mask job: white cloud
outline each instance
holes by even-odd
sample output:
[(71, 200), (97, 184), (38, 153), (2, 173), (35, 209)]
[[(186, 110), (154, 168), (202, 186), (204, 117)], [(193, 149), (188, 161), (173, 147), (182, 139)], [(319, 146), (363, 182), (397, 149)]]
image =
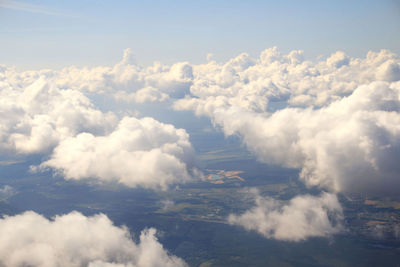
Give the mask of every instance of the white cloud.
[(340, 51), (333, 54), (325, 61), (319, 61), (315, 62), (304, 60), (302, 51), (295, 50), (286, 55), (282, 55), (276, 47), (263, 51), (258, 59), (253, 59), (244, 53), (222, 64), (211, 61), (206, 64), (193, 66), (193, 84), (190, 89), (192, 96), (202, 100), (213, 101), (208, 97), (225, 97), (229, 99), (229, 103), (244, 106), (251, 110), (266, 111), (269, 103), (271, 109), (277, 103), (292, 106), (311, 106), (320, 107), (331, 103), (352, 93), (358, 86), (379, 80), (386, 81), (396, 81), (400, 79), (400, 61), (396, 55), (386, 50), (378, 52), (369, 52), (365, 59), (351, 58)]
[(245, 145), (263, 162), (301, 170), (300, 177), (310, 186), (319, 186), (335, 191), (383, 191), (398, 187), (400, 182), (396, 175), (400, 170), (395, 162), (400, 156), (400, 134), (398, 125), (400, 119), (399, 82), (385, 82), (376, 80), (392, 81), (400, 79), (397, 74), (400, 61), (395, 55), (383, 49), (380, 53), (368, 52), (366, 59), (353, 59), (340, 52), (335, 53), (325, 61), (314, 63), (302, 60), (302, 51), (293, 51), (287, 55), (281, 55), (275, 47), (263, 52), (258, 61), (252, 60), (246, 54), (242, 54), (222, 65), (212, 62), (194, 67), (195, 80), (191, 90), (192, 95), (175, 101), (174, 108), (180, 110), (193, 110), (196, 114), (209, 116), (217, 127), (221, 127), (226, 135), (237, 134), (241, 136)]
[[(209, 59), (208, 64), (198, 65), (191, 65), (186, 62), (179, 62), (170, 66), (163, 65), (157, 62), (148, 67), (141, 67), (136, 64), (130, 49), (124, 51), (123, 60), (111, 67), (102, 66), (91, 68), (85, 68), (67, 67), (60, 71), (49, 70), (18, 72), (10, 68), (1, 68), (0, 77), (6, 77), (11, 84), (25, 87), (29, 85), (39, 77), (43, 76), (52, 81), (61, 89), (74, 89), (88, 92), (105, 93), (120, 100), (139, 102), (139, 103), (165, 101), (168, 97), (181, 98), (190, 93), (197, 97), (224, 95), (233, 98), (239, 94), (238, 100), (244, 96), (263, 99), (263, 103), (281, 101), (293, 105), (307, 105), (322, 106), (349, 94), (359, 86), (376, 80), (395, 81), (400, 79), (400, 62), (396, 55), (386, 50), (378, 52), (369, 52), (365, 59), (351, 58), (341, 51), (334, 53), (325, 61), (319, 61), (315, 62), (304, 60), (303, 52), (299, 50), (292, 51), (286, 55), (282, 55), (276, 47), (263, 51), (258, 59), (251, 59), (248, 54), (243, 53), (223, 64), (219, 64)], [(308, 95), (308, 98), (298, 97)]]
[(240, 215), (230, 215), (228, 221), (232, 224), (243, 226), (246, 230), (252, 230), (256, 231), (267, 238), (289, 241), (300, 241), (312, 237), (326, 237), (339, 232), (343, 229), (341, 224), (342, 218), (342, 210), (335, 194), (324, 193), (319, 196), (304, 195), (298, 196), (292, 199), (287, 203), (270, 198), (257, 195), (255, 197), (256, 206)]
[(43, 77), (61, 89), (72, 89), (84, 92), (101, 93), (106, 94), (110, 97), (114, 97), (118, 100), (131, 101), (140, 103), (147, 102), (158, 102), (165, 101), (168, 97), (179, 98), (190, 93), (189, 89), (192, 84), (193, 76), (193, 70), (191, 65), (186, 62), (179, 62), (169, 66), (156, 62), (151, 66), (145, 68), (136, 65), (132, 52), (129, 48), (124, 51), (123, 59), (112, 67), (100, 66), (92, 68), (78, 68), (73, 66), (65, 68), (60, 71), (51, 70), (29, 71), (18, 73), (14, 69), (4, 67), (0, 69), (0, 81), (5, 78), (9, 84), (14, 87), (27, 87), (40, 77)]
[(168, 253), (158, 241), (156, 237), (156, 230), (152, 228), (142, 231), (138, 243), (133, 241), (126, 227), (117, 227), (103, 214), (87, 217), (77, 212), (73, 212), (65, 215), (56, 216), (51, 221), (36, 213), (30, 211), (14, 216), (6, 216), (0, 220), (0, 264), (8, 267), (19, 266), (64, 266), (68, 267), (79, 266), (133, 266), (137, 267), (164, 266), (186, 266), (183, 260)]
[(381, 80), (392, 81), (396, 81), (400, 80), (400, 64), (398, 61), (394, 60), (389, 60), (382, 64), (377, 71), (377, 78)]
[(109, 135), (97, 136), (87, 133), (82, 133), (64, 140), (55, 148), (49, 160), (41, 164), (41, 168), (50, 167), (59, 170), (66, 179), (91, 179), (95, 178), (101, 181), (121, 183), (130, 187), (142, 186), (142, 187), (166, 189), (169, 184), (180, 182), (185, 182), (191, 179), (191, 174), (197, 175), (197, 171), (193, 167), (193, 150), (189, 141), (189, 137), (185, 130), (175, 128), (171, 125), (161, 123), (151, 118), (138, 119), (131, 117), (125, 117), (120, 122), (117, 128)]
[(358, 191), (387, 192), (399, 188), (398, 174), (400, 170), (397, 162), (400, 157), (400, 59), (389, 51), (369, 52), (365, 58), (351, 58), (341, 51), (334, 53), (325, 60), (314, 62), (305, 60), (302, 51), (295, 50), (286, 55), (281, 54), (276, 47), (262, 52), (259, 58), (255, 59), (244, 53), (221, 64), (209, 59), (207, 64), (193, 65), (183, 62), (167, 66), (158, 63), (146, 68), (135, 65), (131, 50), (125, 50), (122, 61), (111, 67), (81, 68), (70, 67), (60, 71), (44, 70), (18, 73), (11, 68), (0, 67), (0, 118), (0, 143), (2, 149), (12, 149), (20, 153), (51, 153), (50, 159), (40, 166), (56, 168), (69, 179), (92, 179), (118, 182), (131, 186), (142, 186), (152, 188), (165, 188), (171, 183), (187, 181), (194, 171), (191, 167), (191, 149), (186, 132), (148, 119), (126, 118), (119, 122), (113, 114), (105, 114), (94, 108), (89, 99), (81, 93), (101, 93), (121, 100), (141, 103), (164, 101), (171, 98), (175, 101), (174, 108), (180, 110), (193, 110), (196, 114), (209, 116), (217, 127), (221, 127), (226, 135), (238, 134), (248, 148), (262, 162), (300, 169), (300, 178), (309, 186), (318, 186), (333, 192)]
[(330, 56), (327, 60), (327, 65), (337, 68), (341, 68), (340, 67), (349, 65), (349, 58), (344, 52), (340, 51), (338, 51)]
[[(95, 179), (106, 182), (118, 182), (131, 187), (137, 186), (166, 189), (169, 184), (188, 181), (196, 171), (193, 167), (193, 153), (188, 134), (182, 129), (176, 129), (171, 125), (167, 125), (150, 118), (137, 119), (133, 117), (119, 120), (113, 112), (102, 112), (94, 106), (89, 98), (80, 91), (68, 88), (60, 89), (57, 81), (47, 75), (38, 75), (18, 74), (14, 71), (4, 68), (0, 80), (0, 150), (9, 153), (50, 155), (50, 158), (40, 167), (51, 167), (56, 169), (68, 179)], [(177, 79), (185, 79), (190, 76), (191, 69), (186, 64), (180, 63), (171, 67), (170, 72)], [(147, 97), (155, 96), (150, 101), (157, 100), (159, 91), (151, 88), (145, 88), (135, 92), (136, 102), (143, 102), (148, 101)], [(125, 53), (124, 58), (121, 64), (127, 64), (131, 61), (129, 53)], [(32, 79), (32, 84), (25, 81)], [(164, 92), (162, 98), (168, 97)], [(152, 92), (141, 92), (148, 90)]]
[[(193, 153), (188, 134), (182, 129), (176, 129), (171, 125), (167, 125), (150, 118), (137, 119), (133, 117), (119, 120), (113, 112), (102, 112), (94, 106), (89, 97), (84, 95), (79, 86), (85, 86), (85, 82), (99, 91), (101, 86), (117, 79), (119, 84), (131, 83), (138, 67), (131, 65), (133, 60), (130, 51), (125, 51), (123, 60), (112, 69), (114, 79), (109, 80), (109, 74), (93, 71), (92, 75), (84, 76), (88, 79), (78, 78), (86, 72), (75, 71), (69, 72), (71, 80), (68, 84), (64, 84), (64, 76), (55, 71), (43, 71), (18, 73), (12, 69), (2, 68), (0, 75), (0, 150), (10, 153), (51, 155), (40, 167), (51, 167), (56, 169), (68, 179), (95, 179), (106, 182), (118, 182), (131, 187), (137, 186), (166, 189), (169, 184), (188, 181), (196, 171), (193, 167)], [(181, 92), (174, 85), (183, 86), (176, 81), (188, 82), (192, 78), (191, 67), (185, 63), (178, 63), (165, 70), (160, 66), (161, 70), (155, 70), (155, 74), (147, 76), (141, 73), (142, 80), (147, 80), (149, 84), (171, 83), (163, 89), (171, 95)], [(116, 96), (125, 98), (134, 97), (136, 102), (159, 101), (166, 99), (168, 95), (153, 87), (146, 87), (126, 96), (128, 91), (118, 90)]]
[(70, 136), (73, 136), (81, 132), (89, 132), (95, 134), (104, 134), (114, 127), (117, 121), (116, 117), (111, 113), (104, 113), (96, 109), (88, 98), (78, 91), (69, 89), (62, 90), (50, 83), (44, 77), (40, 77), (28, 87), (13, 87), (8, 80), (0, 81), (0, 149), (26, 154), (37, 153), (44, 153), (49, 151), (62, 140)]
[(335, 191), (380, 190), (386, 190), (400, 185), (397, 175), (400, 170), (396, 161), (400, 156), (400, 100), (400, 83), (375, 82), (369, 85), (361, 86), (351, 95), (319, 109), (286, 108), (272, 113), (249, 111), (241, 106), (220, 104), (218, 97), (212, 102), (189, 99), (183, 103), (203, 112), (211, 106), (210, 115), (216, 124), (221, 126), (226, 135), (239, 134), (248, 148), (263, 162), (301, 169), (300, 177), (309, 185), (313, 186), (318, 185)]
[[(225, 135), (239, 135), (246, 146), (262, 162), (300, 170), (299, 177), (307, 186), (317, 186), (332, 192), (351, 192), (396, 193), (400, 185), (398, 160), (400, 155), (400, 61), (397, 56), (386, 50), (368, 53), (365, 59), (350, 58), (342, 52), (336, 52), (326, 60), (314, 62), (304, 60), (302, 51), (293, 51), (283, 56), (275, 47), (262, 52), (259, 59), (253, 60), (245, 53), (222, 64), (211, 61), (203, 65), (193, 66), (195, 78), (191, 87), (191, 95), (175, 101), (174, 108), (178, 110), (192, 110), (198, 115), (205, 115), (211, 118), (215, 126), (221, 128)], [(258, 198), (256, 207), (241, 216), (231, 216), (230, 221), (249, 229), (255, 230), (269, 238), (299, 241), (311, 236), (323, 236), (335, 233), (338, 229), (327, 221), (313, 223), (313, 219), (326, 218), (330, 210), (339, 211), (340, 206), (335, 197), (330, 195), (322, 195), (320, 199), (303, 196), (296, 197), (286, 206), (274, 200)], [(298, 232), (285, 232), (286, 228), (297, 229), (289, 222), (296, 216), (300, 218)], [(315, 208), (314, 213), (308, 214), (311, 207)], [(331, 199), (330, 204), (324, 204), (327, 199)]]

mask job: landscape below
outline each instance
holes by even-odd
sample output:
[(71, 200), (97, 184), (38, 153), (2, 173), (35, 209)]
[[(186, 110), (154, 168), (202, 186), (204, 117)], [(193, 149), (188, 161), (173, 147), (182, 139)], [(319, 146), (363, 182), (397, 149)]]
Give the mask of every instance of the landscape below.
[[(191, 266), (315, 266), (319, 265), (330, 266), (395, 266), (400, 260), (400, 199), (395, 197), (380, 198), (363, 194), (338, 195), (344, 210), (344, 231), (329, 238), (313, 238), (299, 242), (278, 241), (265, 238), (259, 234), (228, 223), (227, 218), (232, 213), (240, 214), (252, 207), (255, 201), (249, 197), (249, 190), (256, 188), (260, 195), (273, 197), (280, 200), (288, 200), (299, 194), (317, 194), (318, 190), (308, 189), (297, 178), (297, 171), (270, 166), (260, 163), (250, 157), (239, 157), (231, 156), (207, 159), (210, 153), (200, 155), (200, 163), (206, 176), (205, 180), (177, 186), (166, 191), (155, 191), (138, 188), (130, 189), (120, 185), (101, 185), (67, 181), (53, 176), (49, 173), (41, 173), (33, 174), (26, 171), (29, 165), (34, 163), (35, 159), (30, 162), (4, 162), (0, 166), (2, 177), (0, 186), (10, 186), (13, 192), (0, 200), (0, 211), (2, 215), (12, 215), (31, 210), (49, 217), (76, 210), (86, 215), (104, 213), (117, 225), (126, 225), (136, 239), (143, 228), (155, 227), (158, 231), (158, 239), (169, 252), (182, 258)], [(222, 149), (219, 153), (223, 154), (228, 152)]]

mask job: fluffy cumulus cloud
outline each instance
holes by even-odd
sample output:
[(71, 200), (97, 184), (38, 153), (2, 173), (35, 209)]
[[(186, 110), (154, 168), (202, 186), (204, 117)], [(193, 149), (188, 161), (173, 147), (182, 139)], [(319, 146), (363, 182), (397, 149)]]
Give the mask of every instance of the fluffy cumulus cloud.
[(177, 129), (170, 125), (161, 123), (151, 118), (138, 119), (131, 117), (125, 117), (120, 122), (117, 128), (107, 136), (95, 136), (89, 133), (83, 133), (63, 140), (54, 150), (49, 160), (41, 164), (40, 168), (51, 167), (60, 171), (66, 179), (89, 179), (96, 178), (101, 181), (117, 182), (132, 187), (140, 186), (145, 187), (166, 189), (169, 184), (188, 181), (197, 170), (193, 168), (193, 150), (190, 143), (188, 134), (182, 129)]
[(342, 230), (341, 220), (343, 216), (341, 207), (335, 195), (328, 193), (324, 193), (319, 196), (304, 195), (298, 196), (285, 203), (266, 197), (266, 198), (256, 195), (255, 201), (256, 205), (251, 209), (240, 215), (230, 215), (228, 220), (232, 224), (243, 226), (246, 230), (254, 230), (268, 238), (287, 241), (301, 241), (311, 237), (326, 237), (339, 232)]
[(133, 241), (126, 227), (116, 227), (105, 215), (101, 214), (88, 217), (76, 212), (54, 217), (50, 220), (34, 212), (25, 212), (25, 213), (0, 219), (0, 265), (9, 266), (37, 266), (43, 267), (63, 266), (68, 267), (89, 266), (93, 267), (108, 266), (144, 267), (169, 266), (174, 267), (187, 266), (183, 260), (168, 253), (158, 241), (156, 237), (156, 230), (152, 228), (142, 231), (138, 242)]
[[(150, 118), (127, 117), (120, 119), (112, 112), (103, 112), (95, 106), (85, 90), (76, 85), (85, 83), (83, 78), (75, 83), (71, 77), (71, 84), (63, 84), (63, 77), (59, 72), (45, 71), (19, 73), (3, 67), (0, 71), (0, 152), (5, 153), (30, 154), (41, 154), (48, 159), (35, 170), (51, 167), (69, 179), (96, 179), (103, 182), (118, 182), (131, 187), (137, 186), (166, 189), (170, 183), (185, 182), (198, 173), (193, 169), (193, 153), (188, 134), (182, 129), (178, 129)], [(171, 96), (180, 94), (179, 84), (176, 83), (177, 79), (188, 82), (191, 76), (191, 68), (185, 63), (177, 63), (161, 74), (172, 79), (170, 84), (162, 89)], [(113, 68), (119, 69), (119, 80), (131, 80), (131, 75), (121, 73), (137, 68), (130, 63), (128, 50), (125, 54), (123, 61)], [(151, 95), (159, 95), (161, 91), (154, 91), (149, 87), (138, 90), (136, 97), (144, 101)], [(145, 86), (161, 87), (162, 79), (143, 74), (144, 79), (154, 81)], [(104, 89), (101, 85), (96, 83), (96, 74), (86, 82), (100, 91)]]
[(8, 80), (0, 81), (0, 149), (24, 154), (39, 153), (44, 153), (50, 151), (59, 141), (82, 132), (87, 132), (95, 134), (104, 134), (113, 128), (117, 121), (116, 117), (111, 113), (104, 113), (95, 108), (89, 99), (79, 91), (67, 89), (62, 91), (52, 83), (49, 83), (44, 77), (40, 77), (27, 87), (19, 86), (13, 86)]
[[(49, 70), (18, 72), (11, 68), (0, 67), (0, 149), (22, 153), (48, 153), (49, 157), (40, 167), (56, 169), (68, 179), (95, 179), (122, 183), (134, 187), (165, 188), (172, 183), (186, 181), (197, 172), (192, 167), (192, 152), (186, 132), (150, 119), (125, 118), (118, 120), (114, 114), (102, 112), (94, 107), (87, 95), (100, 94), (122, 100), (138, 102), (157, 102), (172, 99), (176, 110), (192, 110), (198, 115), (208, 116), (227, 135), (239, 135), (245, 145), (261, 162), (299, 169), (299, 177), (307, 186), (317, 186), (330, 192), (363, 191), (384, 193), (399, 188), (400, 126), (400, 59), (389, 51), (369, 52), (365, 58), (352, 58), (339, 50), (325, 59), (314, 61), (305, 60), (302, 51), (296, 50), (282, 55), (275, 46), (264, 51), (255, 59), (244, 53), (223, 63), (218, 63), (209, 56), (207, 64), (191, 65), (185, 61), (168, 66), (156, 63), (149, 67), (141, 67), (135, 64), (130, 50), (125, 51), (122, 61), (111, 67), (79, 68), (71, 67), (58, 71)], [(315, 197), (302, 196), (291, 200), (287, 205), (269, 199), (259, 200), (255, 208), (242, 216), (231, 217), (231, 221), (256, 230), (268, 237), (289, 240), (301, 240), (309, 236), (325, 236), (339, 229), (329, 221), (331, 211), (338, 211), (333, 197), (328, 194), (318, 197), (322, 204), (318, 205)], [(302, 228), (303, 234), (298, 234), (287, 224), (291, 236), (282, 237), (280, 228), (270, 224), (286, 224), (287, 213), (294, 212), (298, 208), (298, 215), (314, 229)], [(310, 210), (300, 203), (307, 203), (315, 209)]]
[(226, 135), (237, 134), (241, 136), (245, 145), (263, 162), (301, 170), (300, 176), (307, 185), (318, 186), (334, 191), (375, 190), (386, 190), (400, 185), (397, 175), (399, 168), (395, 161), (400, 157), (400, 133), (399, 129), (400, 115), (400, 82), (392, 82), (400, 79), (396, 72), (400, 62), (396, 56), (387, 51), (376, 53), (369, 52), (366, 59), (351, 59), (342, 52), (335, 53), (325, 61), (314, 63), (302, 61), (301, 52), (294, 51), (284, 57), (275, 49), (268, 49), (262, 53), (259, 60), (252, 60), (245, 53), (221, 66), (214, 62), (201, 66), (192, 88), (192, 96), (175, 101), (175, 109), (194, 110), (196, 114), (209, 116), (217, 126), (221, 127)]
[[(325, 60), (314, 62), (304, 60), (302, 51), (293, 51), (283, 56), (275, 47), (262, 52), (258, 59), (252, 59), (246, 54), (242, 54), (222, 64), (212, 61), (204, 65), (194, 66), (194, 80), (191, 89), (191, 95), (175, 101), (174, 106), (176, 110), (193, 110), (196, 114), (210, 117), (214, 124), (227, 135), (239, 135), (248, 149), (262, 162), (299, 169), (299, 178), (309, 186), (317, 186), (331, 192), (371, 192), (380, 194), (397, 191), (400, 186), (398, 158), (400, 158), (400, 60), (396, 55), (386, 50), (378, 52), (369, 52), (364, 59), (352, 58), (340, 51), (333, 54)], [(286, 205), (270, 199), (258, 198), (255, 207), (242, 215), (232, 215), (229, 222), (241, 225), (247, 229), (252, 229), (269, 238), (298, 241), (311, 236), (325, 236), (339, 231), (338, 227), (332, 225), (328, 219), (331, 212), (339, 211), (339, 204), (333, 195), (326, 194), (318, 198), (306, 196), (295, 197)]]
[[(304, 106), (322, 106), (354, 91), (358, 85), (369, 83), (376, 80), (391, 81), (396, 81), (400, 79), (400, 62), (397, 56), (389, 51), (369, 52), (364, 59), (352, 58), (341, 51), (334, 53), (325, 60), (315, 62), (304, 60), (303, 51), (295, 50), (286, 55), (281, 54), (276, 47), (264, 50), (258, 59), (251, 58), (245, 52), (223, 64), (218, 63), (209, 58), (208, 64), (192, 65), (187, 62), (179, 62), (169, 66), (156, 62), (152, 66), (142, 67), (136, 64), (130, 49), (124, 51), (123, 59), (112, 67), (104, 66), (89, 68), (68, 67), (59, 71), (48, 70), (17, 72), (12, 68), (0, 67), (0, 81), (5, 79), (14, 87), (25, 87), (31, 84), (40, 77), (52, 80), (60, 89), (74, 89), (85, 92), (108, 93), (117, 99), (142, 103), (163, 101), (169, 98), (180, 98), (190, 93), (197, 97), (224, 96), (230, 98), (235, 97), (236, 101), (259, 108), (266, 108), (265, 102), (284, 102), (291, 105)], [(253, 104), (251, 98), (263, 99), (264, 103), (259, 106)]]
[(150, 102), (159, 102), (164, 101), (169, 98), (179, 98), (189, 93), (189, 89), (192, 84), (193, 76), (192, 66), (186, 62), (181, 62), (168, 66), (156, 62), (151, 66), (145, 68), (136, 65), (130, 48), (124, 51), (123, 59), (112, 67), (101, 66), (92, 68), (85, 68), (69, 67), (65, 68), (60, 71), (48, 70), (17, 72), (13, 69), (4, 67), (0, 70), (0, 80), (7, 79), (14, 86), (20, 86), (25, 87), (32, 83), (40, 77), (45, 77), (46, 80), (51, 80), (58, 87), (62, 89), (74, 89), (79, 91), (106, 94), (118, 100), (127, 101), (131, 101), (139, 103)]
[[(212, 61), (202, 65), (193, 66), (193, 73), (194, 77), (193, 84), (190, 89), (192, 96), (208, 102), (208, 109), (202, 110), (199, 106), (196, 112), (210, 111), (211, 106), (218, 107), (222, 105), (229, 105), (240, 106), (250, 110), (265, 111), (269, 108), (273, 109), (282, 105), (289, 106), (306, 106), (321, 107), (350, 94), (360, 85), (376, 81), (400, 81), (400, 61), (396, 55), (386, 50), (378, 52), (369, 52), (365, 59), (351, 58), (340, 51), (333, 54), (325, 60), (315, 62), (304, 60), (302, 51), (295, 50), (286, 55), (282, 55), (275, 46), (262, 52), (257, 60), (244, 53), (222, 64)], [(179, 106), (184, 104), (180, 101)]]
[(399, 100), (400, 92), (400, 83), (375, 82), (369, 85), (361, 86), (351, 95), (320, 109), (303, 108), (285, 108), (270, 114), (247, 111), (242, 108), (233, 106), (225, 109), (216, 109), (212, 115), (215, 123), (221, 126), (225, 133), (229, 135), (237, 133), (242, 136), (244, 143), (261, 161), (282, 166), (301, 169), (300, 177), (310, 186), (317, 185), (335, 191), (345, 191), (389, 189), (393, 187), (398, 188), (400, 182), (397, 176), (400, 170), (396, 160), (400, 157), (400, 104)]

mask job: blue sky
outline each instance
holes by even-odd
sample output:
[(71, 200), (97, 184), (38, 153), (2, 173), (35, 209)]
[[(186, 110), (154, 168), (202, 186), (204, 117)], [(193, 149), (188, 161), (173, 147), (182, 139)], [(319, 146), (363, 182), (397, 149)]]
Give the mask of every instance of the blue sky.
[(326, 56), (335, 51), (342, 50), (352, 56), (363, 57), (368, 50), (388, 49), (400, 54), (400, 1), (375, 1), (235, 1), (101, 1), (14, 1), (0, 0), (0, 64), (12, 65), (20, 69), (59, 68), (73, 64), (79, 66), (109, 65), (119, 60), (124, 48), (132, 48), (139, 64), (147, 65), (157, 60), (167, 64), (179, 61), (188, 61), (192, 63), (205, 62), (207, 53), (213, 53), (216, 60), (225, 60), (242, 52), (246, 52), (256, 57), (262, 50), (276, 45), (283, 53), (295, 49), (303, 49), (307, 58), (315, 58), (321, 55)]

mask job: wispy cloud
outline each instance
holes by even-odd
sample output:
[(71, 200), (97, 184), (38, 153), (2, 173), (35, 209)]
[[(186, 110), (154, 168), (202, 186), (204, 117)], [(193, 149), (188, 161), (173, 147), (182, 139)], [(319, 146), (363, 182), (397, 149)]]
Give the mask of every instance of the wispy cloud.
[(44, 6), (18, 1), (14, 1), (0, 0), (0, 8), (5, 8), (10, 9), (27, 12), (31, 13), (47, 15), (54, 16), (58, 16), (71, 17), (72, 15), (61, 11)]

